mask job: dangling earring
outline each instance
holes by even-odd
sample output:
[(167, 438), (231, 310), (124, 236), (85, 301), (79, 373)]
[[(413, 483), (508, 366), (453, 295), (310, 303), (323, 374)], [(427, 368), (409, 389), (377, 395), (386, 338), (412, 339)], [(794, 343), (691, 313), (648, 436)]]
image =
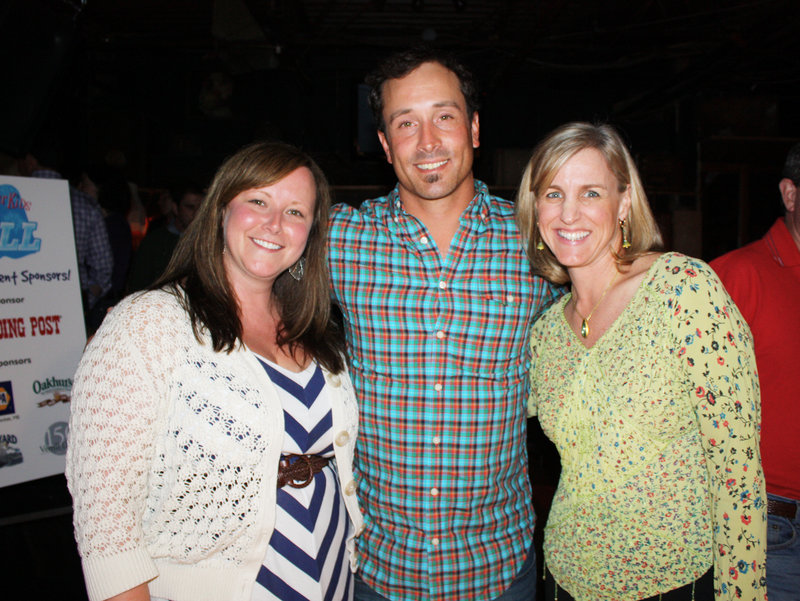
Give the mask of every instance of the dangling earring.
[(620, 219), (619, 224), (622, 234), (622, 249), (629, 249), (631, 246), (631, 244), (627, 237), (627, 219)]
[(305, 264), (305, 258), (301, 257), (297, 262), (288, 269), (289, 274), (297, 281), (301, 281), (304, 276)]
[(536, 246), (536, 251), (540, 251), (544, 250), (545, 246), (540, 232), (539, 233), (538, 228), (536, 231), (538, 239)]

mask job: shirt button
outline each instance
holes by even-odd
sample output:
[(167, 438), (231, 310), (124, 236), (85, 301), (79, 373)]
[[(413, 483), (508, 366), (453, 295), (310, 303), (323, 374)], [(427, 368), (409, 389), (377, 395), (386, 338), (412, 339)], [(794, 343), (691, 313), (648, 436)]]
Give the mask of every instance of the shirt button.
[(439, 494), (439, 489), (435, 487), (433, 488), (431, 488), (430, 492), (432, 496), (438, 496)]
[(439, 285), (439, 288), (443, 290), (447, 288), (447, 283), (444, 281), (440, 281), (438, 285)]
[(445, 333), (441, 330), (436, 333), (436, 337), (441, 340), (442, 339), (445, 337)]
[(506, 298), (506, 299), (508, 303), (512, 303), (515, 301), (515, 297), (512, 295), (508, 295)]
[(431, 544), (434, 546), (438, 546), (440, 543), (440, 541), (438, 537), (435, 537), (431, 539)]
[(438, 392), (440, 392), (443, 388), (442, 384), (440, 383), (436, 383), (434, 386), (434, 390)]
[(348, 431), (341, 431), (336, 437), (335, 441), (338, 446), (344, 446), (349, 442), (350, 438)]
[(432, 440), (433, 444), (435, 445), (439, 445), (441, 442), (441, 440), (439, 436), (434, 436)]
[(357, 486), (355, 481), (351, 480), (346, 485), (344, 490), (345, 494), (349, 495), (353, 495), (355, 493)]
[(420, 239), (420, 243), (424, 245), (427, 245), (429, 241), (428, 237), (426, 236), (422, 236)]

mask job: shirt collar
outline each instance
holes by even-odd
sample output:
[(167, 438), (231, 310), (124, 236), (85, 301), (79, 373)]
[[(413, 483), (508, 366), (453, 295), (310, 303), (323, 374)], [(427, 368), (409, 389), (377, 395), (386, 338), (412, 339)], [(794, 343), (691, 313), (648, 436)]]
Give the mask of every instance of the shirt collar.
[(766, 242), (770, 252), (777, 263), (784, 267), (791, 267), (800, 266), (800, 252), (786, 225), (783, 217), (780, 217), (772, 226), (766, 236)]
[(475, 221), (481, 231), (485, 228), (489, 220), (491, 207), (492, 206), (490, 193), (485, 183), (477, 179), (474, 180), (475, 188), (475, 195), (472, 201), (465, 211), (462, 216), (462, 221), (465, 219), (471, 219)]
[[(484, 224), (488, 219), (491, 206), (489, 190), (485, 183), (478, 179), (474, 179), (474, 186), (475, 194), (472, 200), (462, 215), (462, 219), (480, 219)], [(387, 207), (391, 217), (396, 217), (405, 213), (399, 191), (399, 184), (397, 184), (387, 198)]]

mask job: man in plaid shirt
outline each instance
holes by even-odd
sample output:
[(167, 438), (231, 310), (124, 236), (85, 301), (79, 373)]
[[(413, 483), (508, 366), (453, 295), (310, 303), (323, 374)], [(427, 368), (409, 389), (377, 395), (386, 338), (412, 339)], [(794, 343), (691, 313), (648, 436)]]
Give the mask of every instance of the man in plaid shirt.
[(558, 294), (545, 281), (531, 275), (510, 202), (491, 196), (486, 186), (472, 176), (473, 149), (479, 145), (477, 94), (471, 74), (454, 59), (426, 50), (415, 50), (392, 56), (368, 78), (380, 141), (399, 182), (388, 196), (364, 202), (359, 209), (337, 204), (331, 218), (329, 258), (335, 298), (343, 312), (353, 377), (361, 412), (357, 459), (358, 492), (366, 523), (356, 546), (360, 568), (356, 583), (356, 600), (529, 600), (535, 598), (534, 517), (528, 473), (526, 418), (529, 324)]

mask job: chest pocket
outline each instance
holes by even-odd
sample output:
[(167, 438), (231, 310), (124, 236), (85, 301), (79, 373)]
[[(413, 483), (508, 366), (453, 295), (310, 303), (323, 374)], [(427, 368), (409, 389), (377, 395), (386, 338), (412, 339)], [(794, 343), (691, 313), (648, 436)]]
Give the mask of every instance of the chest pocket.
[(490, 377), (518, 377), (528, 368), (528, 338), (533, 309), (532, 280), (527, 270), (527, 263), (521, 264), (501, 254), (490, 258), (469, 277), (454, 282), (452, 288), (452, 302), (449, 308), (452, 316), (452, 330), (455, 334), (452, 351), (456, 361), (463, 370)]

